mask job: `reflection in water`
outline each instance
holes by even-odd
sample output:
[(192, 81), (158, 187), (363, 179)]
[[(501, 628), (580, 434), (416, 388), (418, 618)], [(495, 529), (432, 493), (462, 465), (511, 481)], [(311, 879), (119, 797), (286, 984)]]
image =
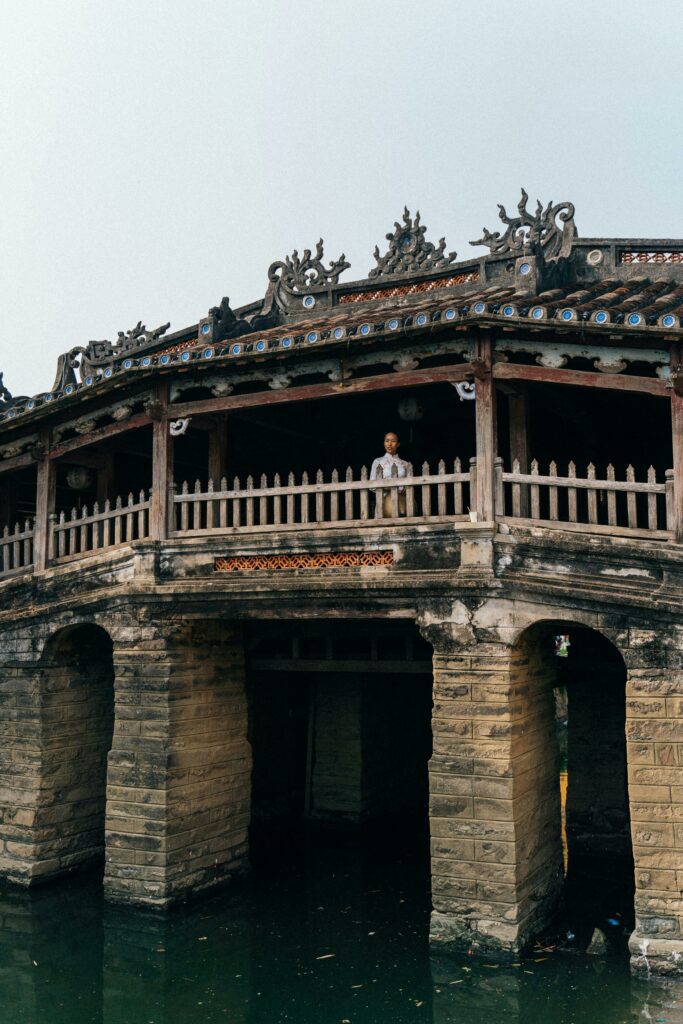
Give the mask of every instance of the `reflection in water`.
[(11, 888), (0, 893), (0, 1019), (3, 1024), (232, 1024), (342, 1024), (495, 1024), (632, 1024), (655, 1020), (683, 1024), (683, 990), (630, 980), (625, 958), (592, 958), (581, 954), (539, 954), (511, 966), (465, 956), (458, 959), (428, 956), (426, 941), (429, 906), (425, 851), (410, 851), (393, 836), (359, 847), (354, 840), (330, 834), (313, 840), (270, 842), (269, 854), (252, 878), (223, 893), (164, 915), (102, 905), (98, 881), (77, 877), (31, 893)]

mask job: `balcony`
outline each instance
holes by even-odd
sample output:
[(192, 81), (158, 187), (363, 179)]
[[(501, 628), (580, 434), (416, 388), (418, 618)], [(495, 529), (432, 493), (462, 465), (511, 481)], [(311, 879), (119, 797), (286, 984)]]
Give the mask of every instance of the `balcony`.
[[(303, 536), (314, 531), (365, 531), (380, 526), (395, 529), (450, 525), (457, 531), (462, 524), (476, 522), (477, 459), (470, 459), (466, 469), (459, 458), (408, 468), (408, 476), (370, 479), (367, 467), (307, 473), (239, 478), (189, 482), (169, 487), (165, 519), (165, 537), (175, 543), (189, 537), (248, 537), (252, 543), (262, 537), (265, 551), (269, 535), (283, 533)], [(667, 471), (662, 481), (651, 466), (644, 480), (637, 480), (633, 467), (628, 465), (619, 480), (612, 464), (601, 473), (590, 463), (582, 474), (572, 461), (562, 474), (553, 460), (544, 472), (535, 460), (527, 473), (521, 472), (517, 461), (508, 472), (499, 457), (494, 464), (495, 521), (506, 530), (524, 527), (566, 530), (585, 535), (611, 535), (634, 541), (674, 541), (673, 470)], [(88, 558), (152, 538), (151, 520), (152, 492), (144, 490), (126, 497), (50, 516), (47, 534), (47, 566), (56, 566)], [(0, 579), (34, 572), (34, 520), (5, 527), (0, 540)]]

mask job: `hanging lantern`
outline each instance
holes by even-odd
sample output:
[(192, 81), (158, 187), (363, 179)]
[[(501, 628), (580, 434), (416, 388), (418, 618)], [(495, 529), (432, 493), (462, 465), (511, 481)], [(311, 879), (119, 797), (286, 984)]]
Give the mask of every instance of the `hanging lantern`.
[(417, 398), (409, 396), (400, 400), (398, 404), (398, 413), (401, 420), (407, 423), (412, 423), (417, 422), (423, 419), (425, 412), (424, 408)]
[(73, 466), (68, 469), (66, 477), (67, 484), (72, 490), (79, 491), (87, 491), (92, 487), (94, 479), (93, 473), (90, 468), (83, 466)]

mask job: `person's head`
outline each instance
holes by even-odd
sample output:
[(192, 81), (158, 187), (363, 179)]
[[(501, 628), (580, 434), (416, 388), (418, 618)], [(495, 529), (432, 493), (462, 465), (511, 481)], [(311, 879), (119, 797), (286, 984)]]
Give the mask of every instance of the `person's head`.
[(394, 432), (388, 432), (384, 438), (384, 447), (386, 452), (391, 455), (396, 455), (400, 446), (399, 436)]

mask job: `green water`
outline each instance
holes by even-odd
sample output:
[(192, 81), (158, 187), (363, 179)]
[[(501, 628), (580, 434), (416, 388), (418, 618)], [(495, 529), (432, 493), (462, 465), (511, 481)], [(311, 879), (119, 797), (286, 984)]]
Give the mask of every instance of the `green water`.
[(576, 953), (538, 953), (510, 967), (464, 955), (457, 959), (430, 958), (427, 945), (429, 899), (425, 852), (403, 850), (397, 859), (395, 842), (383, 847), (329, 836), (299, 845), (269, 843), (253, 875), (220, 894), (163, 915), (113, 907), (102, 902), (98, 879), (77, 877), (31, 893), (9, 888), (0, 893), (0, 1024), (211, 1024), (228, 1021), (249, 1024), (419, 1024), (596, 1024), (683, 1021), (683, 991), (631, 980), (624, 956), (595, 958)]

